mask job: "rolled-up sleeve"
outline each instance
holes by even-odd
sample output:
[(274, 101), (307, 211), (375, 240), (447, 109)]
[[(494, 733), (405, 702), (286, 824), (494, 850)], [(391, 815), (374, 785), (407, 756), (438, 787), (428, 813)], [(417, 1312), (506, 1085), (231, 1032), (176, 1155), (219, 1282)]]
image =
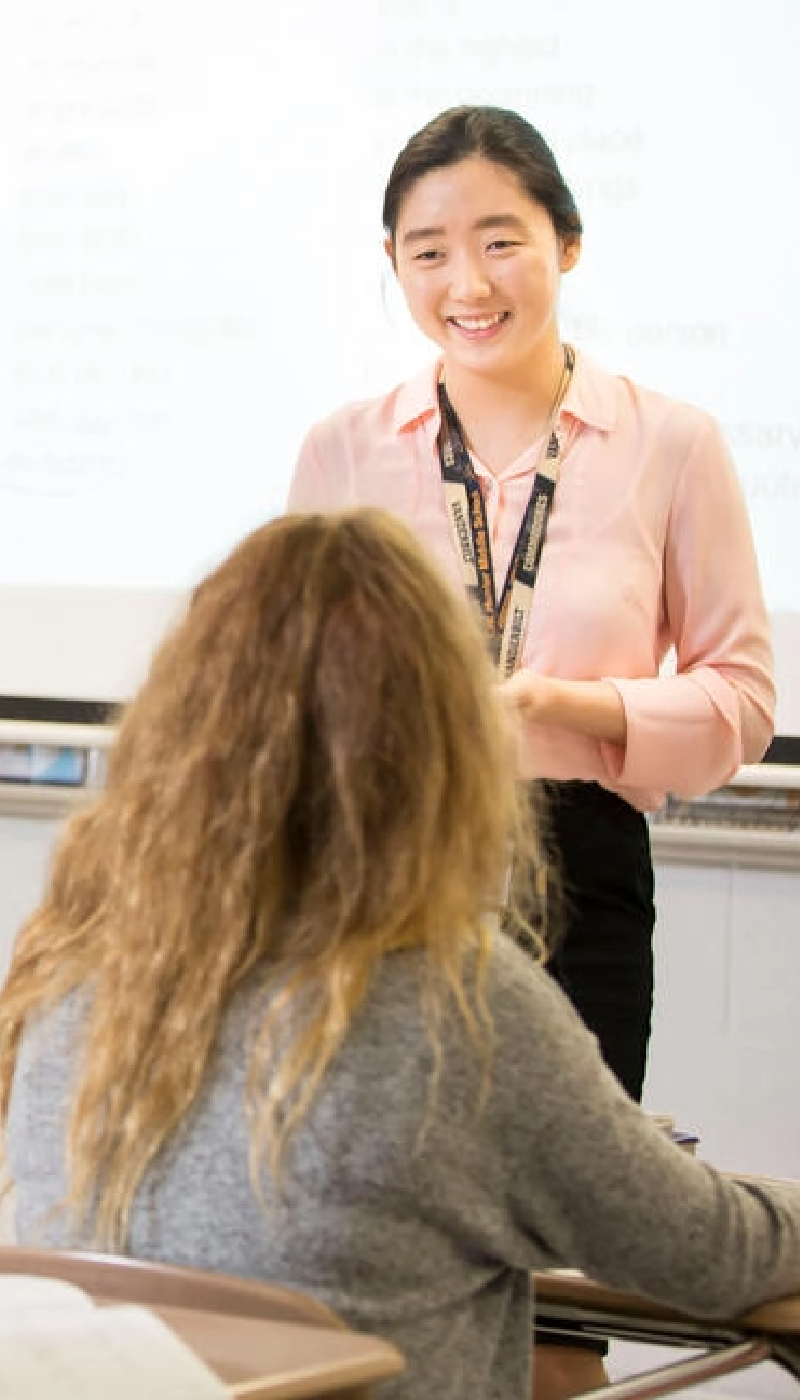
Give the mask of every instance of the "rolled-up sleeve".
[(664, 563), (665, 607), (676, 660), (675, 673), (640, 679), (607, 677), (617, 686), (626, 713), (627, 739), (625, 750), (605, 744), (602, 755), (613, 783), (669, 791), (689, 798), (725, 783), (741, 764), (760, 760), (773, 734), (775, 698), (771, 638), (750, 525), (740, 485), (722, 434), (712, 419), (704, 419), (678, 474), (666, 537)]

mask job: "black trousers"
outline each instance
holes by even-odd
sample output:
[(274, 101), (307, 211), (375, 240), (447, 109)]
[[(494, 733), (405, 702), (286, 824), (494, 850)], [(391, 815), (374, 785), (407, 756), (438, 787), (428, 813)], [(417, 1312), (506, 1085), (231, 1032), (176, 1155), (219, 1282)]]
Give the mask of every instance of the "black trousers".
[[(649, 834), (645, 818), (621, 798), (595, 783), (573, 782), (545, 784), (549, 850), (562, 891), (561, 935), (547, 966), (597, 1038), (604, 1058), (633, 1099), (641, 1100), (651, 1023), (653, 987), (654, 886)], [(534, 1326), (534, 1344), (577, 1347), (604, 1355), (609, 1347), (601, 1340), (571, 1338)]]
[(619, 797), (593, 782), (548, 783), (546, 788), (549, 843), (559, 871), (563, 897), (563, 930), (547, 966), (597, 1038), (603, 1056), (633, 1099), (641, 1100), (651, 1023), (653, 991), (653, 932), (655, 919), (653, 874), (648, 827), (644, 816)]

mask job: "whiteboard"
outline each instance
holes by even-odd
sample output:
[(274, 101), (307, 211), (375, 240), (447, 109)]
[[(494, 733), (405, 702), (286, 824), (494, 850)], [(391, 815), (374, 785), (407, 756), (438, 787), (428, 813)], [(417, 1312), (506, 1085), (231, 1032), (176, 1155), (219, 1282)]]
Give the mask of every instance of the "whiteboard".
[(431, 348), (409, 323), (383, 254), (379, 207), (390, 163), (411, 132), (448, 104), (476, 101), (516, 107), (538, 125), (555, 149), (585, 219), (584, 257), (563, 283), (564, 332), (606, 366), (709, 408), (725, 427), (747, 495), (779, 652), (779, 732), (800, 734), (800, 410), (793, 336), (800, 319), (800, 283), (792, 250), (797, 209), (796, 138), (800, 125), (798, 0), (675, 0), (660, 6), (633, 0), (511, 0), (499, 9), (479, 0), (291, 0), (0, 0), (0, 694), (123, 700), (137, 683), (155, 644), (193, 584), (242, 534), (282, 510), (299, 442), (310, 423), (344, 400), (382, 392), (431, 358)]

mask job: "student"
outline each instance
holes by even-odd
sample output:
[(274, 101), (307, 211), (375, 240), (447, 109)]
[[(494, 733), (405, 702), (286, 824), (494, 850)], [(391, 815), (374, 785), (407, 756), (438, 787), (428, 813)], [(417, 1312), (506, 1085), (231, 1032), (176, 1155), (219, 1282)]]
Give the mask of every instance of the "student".
[(21, 1242), (116, 1250), (145, 1258), (271, 1280), (313, 1293), (355, 1326), (391, 1338), (408, 1358), (408, 1372), (382, 1389), (388, 1400), (525, 1400), (530, 1389), (531, 1269), (568, 1265), (675, 1305), (723, 1316), (800, 1287), (800, 1185), (739, 1184), (678, 1150), (617, 1084), (586, 1028), (548, 974), (495, 927), (510, 843), (537, 858), (510, 759), (509, 732), (478, 623), (401, 524), (380, 512), (281, 518), (250, 537), (201, 585), (122, 721), (106, 789), (66, 830), (42, 904), (21, 934), (0, 1000), (0, 1114)]
[[(520, 114), (491, 107), (461, 107), (443, 112), (413, 136), (395, 161), (384, 196), (385, 247), (414, 321), (441, 350), (434, 366), (379, 399), (349, 404), (309, 431), (290, 491), (290, 508), (327, 510), (364, 504), (384, 506), (405, 520), (452, 581), (475, 593), (485, 618), (508, 700), (525, 720), (519, 774), (548, 780), (553, 839), (567, 899), (564, 937), (550, 967), (598, 1038), (606, 1059), (630, 1094), (641, 1097), (652, 1003), (653, 875), (645, 811), (660, 806), (667, 791), (695, 796), (725, 782), (742, 763), (758, 761), (771, 738), (774, 700), (770, 639), (749, 525), (736, 476), (718, 427), (706, 413), (610, 374), (562, 339), (557, 315), (560, 280), (579, 260), (582, 226), (576, 204), (544, 139)], [(660, 676), (659, 667), (674, 645), (677, 674)]]

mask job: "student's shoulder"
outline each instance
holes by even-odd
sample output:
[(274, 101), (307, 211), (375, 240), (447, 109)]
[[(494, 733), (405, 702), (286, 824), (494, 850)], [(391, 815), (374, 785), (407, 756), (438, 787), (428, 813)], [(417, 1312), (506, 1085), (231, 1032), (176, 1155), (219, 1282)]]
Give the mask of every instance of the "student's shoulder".
[(72, 1078), (88, 1026), (91, 998), (89, 986), (79, 985), (68, 992), (56, 1004), (38, 1009), (28, 1017), (19, 1050), (15, 1079), (15, 1096), (30, 1104), (38, 1098), (48, 1103), (61, 1097)]
[(532, 1017), (538, 1022), (560, 1022), (565, 1018), (569, 1026), (578, 1022), (577, 1014), (545, 967), (544, 962), (536, 958), (508, 935), (498, 932), (492, 940), (486, 975), (486, 996), (492, 1018), (504, 1027), (507, 1033), (513, 1035), (520, 1026), (530, 1035)]
[[(563, 999), (559, 989), (541, 964), (510, 937), (498, 930), (490, 935), (487, 957), (483, 958), (466, 957), (463, 972), (468, 996), (476, 995), (485, 1002), (485, 1006), (493, 1022), (498, 1015), (512, 1023), (517, 1019), (529, 1026), (532, 1007), (548, 1004), (554, 997), (559, 1004)], [(402, 1016), (407, 1016), (410, 1006), (419, 1006), (430, 977), (430, 964), (424, 948), (415, 947), (396, 952), (383, 959), (373, 987), (372, 998), (375, 1004), (384, 1004)]]
[(537, 1113), (559, 1113), (562, 1102), (582, 1092), (581, 1084), (592, 1083), (598, 1072), (598, 1051), (596, 1041), (548, 970), (506, 936), (500, 933), (493, 945), (486, 978), (484, 999), (490, 1022), (493, 1065), (492, 1086), (493, 1111), (510, 1133), (524, 1106), (536, 1106)]

